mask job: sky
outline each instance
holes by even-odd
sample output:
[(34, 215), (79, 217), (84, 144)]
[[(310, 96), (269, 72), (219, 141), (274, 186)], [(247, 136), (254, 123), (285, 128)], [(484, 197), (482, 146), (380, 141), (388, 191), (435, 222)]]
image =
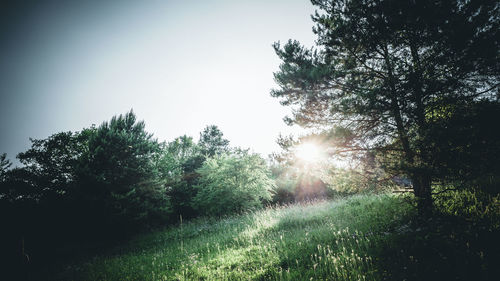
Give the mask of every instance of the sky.
[(204, 127), (213, 124), (218, 126), (232, 145), (250, 149), (265, 156), (279, 149), (276, 140), (279, 134), (300, 134), (300, 129), (286, 126), (282, 119), (291, 111), (269, 95), (271, 89), (277, 87), (273, 79), (273, 72), (277, 71), (280, 62), (272, 47), (273, 42), (297, 39), (307, 46), (312, 46), (315, 38), (312, 29), (313, 24), (310, 15), (314, 13), (314, 8), (308, 0), (268, 0), (240, 1), (234, 0), (124, 1), (13, 1), (0, 3), (0, 153), (6, 152), (12, 161), (17, 153), (30, 148), (29, 138), (41, 139), (61, 131), (78, 131), (93, 124), (98, 125), (116, 115), (133, 109), (139, 119), (145, 121), (147, 131), (152, 133), (159, 141), (168, 141), (185, 134), (192, 136), (197, 140)]

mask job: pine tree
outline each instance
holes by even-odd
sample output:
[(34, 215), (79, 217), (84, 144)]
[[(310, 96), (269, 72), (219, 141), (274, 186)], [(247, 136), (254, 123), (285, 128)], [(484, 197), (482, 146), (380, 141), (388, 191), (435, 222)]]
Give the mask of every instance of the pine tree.
[(316, 49), (307, 49), (296, 41), (290, 41), (282, 47), (278, 42), (274, 45), (276, 52), (282, 61), (279, 71), (274, 74), (279, 87), (271, 92), (272, 96), (280, 98), (283, 105), (294, 107), (293, 116), (286, 118), (287, 122), (320, 129), (335, 139), (334, 144), (338, 152), (363, 153), (369, 151), (391, 157), (393, 169), (411, 178), (415, 195), (419, 198), (419, 211), (426, 214), (432, 207), (431, 183), (442, 176), (436, 171), (432, 148), (436, 142), (446, 143), (446, 139), (437, 140), (428, 134), (437, 122), (454, 113), (454, 109), (475, 103), (481, 99), (498, 105), (498, 89), (500, 78), (499, 50), (500, 26), (499, 6), (497, 1), (464, 1), (336, 0), (312, 0), (319, 9), (312, 18), (316, 25), (313, 30), (318, 37)]

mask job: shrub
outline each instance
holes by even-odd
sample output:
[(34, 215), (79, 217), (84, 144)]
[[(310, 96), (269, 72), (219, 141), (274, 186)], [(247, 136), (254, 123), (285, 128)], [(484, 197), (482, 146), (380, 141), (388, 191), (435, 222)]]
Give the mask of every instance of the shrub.
[(258, 208), (262, 206), (262, 200), (271, 200), (271, 191), (274, 186), (274, 182), (270, 177), (269, 172), (264, 160), (258, 154), (250, 154), (246, 151), (239, 151), (232, 154), (227, 154), (217, 155), (206, 160), (201, 168), (196, 171), (200, 174), (199, 184), (195, 187), (199, 190), (193, 201), (193, 207), (202, 214), (216, 216), (242, 212)]
[(465, 189), (451, 190), (441, 193), (446, 187), (437, 187), (436, 192), (440, 194), (435, 196), (435, 204), (437, 209), (441, 212), (448, 215), (461, 217), (470, 220), (477, 220), (485, 222), (492, 227), (500, 227), (500, 194), (494, 195), (485, 192), (480, 188), (475, 189), (471, 188)]

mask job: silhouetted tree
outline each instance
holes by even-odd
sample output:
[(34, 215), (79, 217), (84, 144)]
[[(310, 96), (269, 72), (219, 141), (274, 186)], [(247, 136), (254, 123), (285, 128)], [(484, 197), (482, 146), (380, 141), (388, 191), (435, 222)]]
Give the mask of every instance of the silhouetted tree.
[(26, 152), (19, 153), (17, 157), (23, 165), (6, 171), (3, 176), (0, 185), (0, 206), (1, 220), (4, 227), (1, 235), (5, 237), (1, 241), (7, 245), (5, 255), (14, 270), (27, 271), (26, 267), (17, 268), (21, 265), (26, 266), (31, 262), (39, 263), (55, 254), (53, 249), (73, 244), (77, 237), (83, 239), (82, 230), (89, 225), (84, 225), (80, 219), (82, 214), (77, 195), (78, 182), (76, 177), (79, 159), (87, 150), (88, 139), (91, 129), (86, 129), (81, 132), (63, 132), (52, 135), (45, 139), (31, 139), (32, 145)]
[(7, 158), (7, 154), (5, 153), (1, 154), (0, 155), (0, 182), (3, 182), (5, 179), (7, 173), (12, 164)]
[(432, 165), (443, 184), (450, 183), (457, 186), (478, 187), (490, 193), (500, 193), (500, 161), (500, 130), (493, 129), (500, 115), (500, 103), (483, 100), (475, 103), (450, 105), (445, 107), (439, 112), (433, 113), (441, 117), (435, 117), (433, 122), (430, 126), (425, 140), (432, 154)]
[(49, 196), (53, 197), (68, 196), (73, 194), (71, 189), (75, 188), (76, 173), (79, 159), (88, 149), (88, 142), (93, 129), (86, 129), (81, 132), (71, 133), (73, 132), (63, 132), (54, 134), (45, 139), (31, 139), (32, 147), (25, 152), (19, 153), (17, 157), (24, 166), (21, 169), (25, 170), (30, 176), (30, 180), (35, 189), (39, 191), (39, 196), (45, 197)]
[(418, 200), (419, 211), (424, 214), (432, 208), (431, 183), (442, 176), (433, 163), (433, 141), (442, 144), (447, 140), (429, 138), (430, 128), (442, 119), (437, 113), (450, 107), (472, 104), (482, 99), (498, 103), (498, 87), (500, 79), (499, 48), (500, 17), (497, 1), (462, 1), (338, 0), (312, 0), (319, 9), (313, 17), (318, 48), (309, 50), (296, 41), (290, 41), (282, 47), (277, 42), (274, 47), (282, 62), (279, 71), (275, 73), (275, 79), (280, 88), (272, 91), (273, 96), (281, 99), (282, 104), (294, 107), (293, 116), (285, 120), (290, 123), (326, 130), (326, 134), (332, 137), (339, 153), (359, 153), (369, 151), (391, 155), (393, 169), (409, 176), (412, 180), (414, 192)]

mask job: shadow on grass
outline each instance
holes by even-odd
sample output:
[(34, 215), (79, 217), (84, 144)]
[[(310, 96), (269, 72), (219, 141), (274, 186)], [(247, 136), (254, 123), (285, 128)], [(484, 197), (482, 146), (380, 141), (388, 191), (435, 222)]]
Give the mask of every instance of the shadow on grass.
[[(398, 217), (397, 212), (388, 212), (389, 206), (377, 203), (370, 205), (360, 205), (356, 200), (336, 210), (339, 217), (343, 217), (344, 224), (340, 223), (341, 232), (326, 234), (328, 230), (327, 221), (321, 221), (304, 213), (305, 220), (298, 217), (282, 217), (273, 228), (266, 229), (266, 236), (284, 229), (296, 236), (288, 239), (289, 246), (281, 249), (277, 266), (281, 269), (290, 271), (287, 280), (305, 280), (311, 278), (325, 280), (339, 280), (338, 272), (334, 276), (335, 267), (341, 266), (344, 276), (340, 280), (356, 279), (360, 276), (370, 280), (497, 280), (500, 275), (500, 229), (487, 221), (472, 220), (440, 213), (435, 213), (431, 219), (421, 220), (413, 211)], [(275, 266), (261, 275), (259, 280), (275, 279), (277, 274)], [(314, 255), (331, 258), (332, 263), (321, 268), (321, 259)], [(317, 247), (329, 247), (330, 254)], [(347, 254), (342, 264), (340, 257)]]
[[(499, 229), (488, 223), (439, 214), (428, 220), (417, 220), (415, 211), (408, 203), (391, 196), (355, 196), (339, 202), (318, 202), (314, 204), (298, 205), (269, 209), (254, 213), (222, 219), (197, 220), (168, 230), (139, 236), (108, 252), (92, 265), (91, 275), (83, 275), (73, 270), (67, 270), (65, 280), (93, 280), (87, 276), (106, 276), (110, 280), (123, 280), (125, 276), (135, 276), (137, 280), (160, 280), (152, 275), (185, 280), (310, 280), (380, 280), (492, 280), (499, 275), (497, 265), (500, 258)], [(152, 263), (160, 261), (164, 264), (159, 266)], [(124, 254), (125, 258), (112, 258)]]
[(499, 266), (500, 258), (500, 229), (491, 229), (489, 225), (468, 221), (462, 218), (437, 214), (432, 219), (424, 220), (415, 220), (411, 223), (400, 227), (396, 232), (389, 234), (385, 240), (385, 245), (378, 250), (375, 266), (382, 272), (383, 279), (388, 280), (496, 280), (500, 274)]

